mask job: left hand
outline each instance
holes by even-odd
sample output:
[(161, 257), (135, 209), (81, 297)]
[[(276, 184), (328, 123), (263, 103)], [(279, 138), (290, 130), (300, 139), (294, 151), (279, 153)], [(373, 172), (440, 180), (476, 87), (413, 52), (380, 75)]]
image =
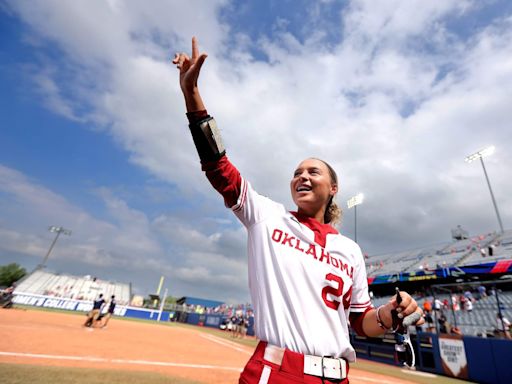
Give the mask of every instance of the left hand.
[(400, 291), (400, 295), (402, 300), (399, 306), (396, 299), (396, 295), (393, 295), (392, 299), (388, 303), (383, 306), (380, 314), (383, 322), (385, 325), (392, 324), (392, 315), (391, 311), (395, 309), (398, 313), (398, 317), (402, 320), (407, 316), (415, 312), (419, 313), (421, 317), (416, 323), (416, 325), (421, 325), (425, 323), (422, 309), (418, 306), (416, 301), (405, 291)]

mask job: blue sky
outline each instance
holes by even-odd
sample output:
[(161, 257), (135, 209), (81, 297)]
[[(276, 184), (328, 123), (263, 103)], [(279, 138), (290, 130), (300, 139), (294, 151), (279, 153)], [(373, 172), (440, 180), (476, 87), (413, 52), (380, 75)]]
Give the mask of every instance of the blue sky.
[[(364, 191), (367, 200), (358, 210), (358, 239), (363, 250), (371, 255), (448, 241), (451, 228), (460, 224), (474, 234), (497, 230), (497, 222), (479, 164), (464, 164), (463, 157), (493, 143), (497, 152), (485, 160), (506, 229), (512, 220), (510, 168), (512, 76), (512, 3), (505, 1), (230, 1), (154, 1), (147, 3), (111, 0), (107, 1), (4, 1), (0, 6), (0, 263), (18, 262), (30, 270), (42, 260), (53, 237), (47, 226), (60, 225), (73, 231), (72, 236), (60, 238), (47, 266), (50, 270), (132, 282), (135, 292), (143, 294), (156, 290), (160, 274), (166, 275), (169, 293), (232, 301), (248, 301), (245, 232), (204, 179), (187, 128), (176, 69), (168, 62), (176, 51), (190, 50), (190, 38), (197, 35), (201, 49), (209, 54), (199, 83), (207, 105), (221, 127), (231, 160), (260, 192), (293, 208), (287, 185), (293, 169), (304, 157), (317, 156), (329, 161), (338, 171), (342, 188), (337, 201), (344, 206), (349, 197)], [(340, 231), (353, 238), (353, 211), (346, 209)]]

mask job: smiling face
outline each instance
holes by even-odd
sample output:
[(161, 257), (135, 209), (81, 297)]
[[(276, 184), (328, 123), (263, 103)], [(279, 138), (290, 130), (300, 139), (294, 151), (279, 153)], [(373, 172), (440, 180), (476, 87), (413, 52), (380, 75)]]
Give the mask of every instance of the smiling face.
[(332, 197), (336, 194), (338, 189), (336, 182), (333, 178), (326, 164), (321, 160), (309, 158), (301, 162), (295, 171), (290, 184), (291, 192), (293, 200), (297, 206), (299, 212), (308, 216), (313, 217), (323, 223), (323, 219), (326, 207)]

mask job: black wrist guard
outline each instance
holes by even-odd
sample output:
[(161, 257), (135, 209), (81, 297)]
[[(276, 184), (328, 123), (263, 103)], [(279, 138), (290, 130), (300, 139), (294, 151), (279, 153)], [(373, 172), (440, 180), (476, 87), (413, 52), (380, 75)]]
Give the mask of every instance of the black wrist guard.
[(208, 116), (208, 117), (199, 121), (189, 125), (193, 140), (200, 158), (201, 163), (213, 161), (217, 160), (225, 155), (225, 149), (221, 139), (220, 132), (213, 117)]

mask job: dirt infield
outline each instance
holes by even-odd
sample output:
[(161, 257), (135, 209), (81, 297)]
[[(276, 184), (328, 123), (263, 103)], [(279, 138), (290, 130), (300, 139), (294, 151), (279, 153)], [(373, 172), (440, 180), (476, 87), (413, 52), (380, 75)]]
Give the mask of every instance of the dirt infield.
[[(151, 371), (206, 383), (237, 383), (240, 372), (252, 353), (252, 348), (225, 339), (219, 330), (218, 335), (202, 332), (200, 328), (112, 319), (107, 329), (89, 329), (81, 326), (86, 317), (73, 314), (49, 312), (35, 310), (14, 309), (0, 311), (0, 362), (49, 366), (68, 366), (122, 370)], [(351, 384), (399, 384), (412, 382), (351, 368), (350, 378)]]

